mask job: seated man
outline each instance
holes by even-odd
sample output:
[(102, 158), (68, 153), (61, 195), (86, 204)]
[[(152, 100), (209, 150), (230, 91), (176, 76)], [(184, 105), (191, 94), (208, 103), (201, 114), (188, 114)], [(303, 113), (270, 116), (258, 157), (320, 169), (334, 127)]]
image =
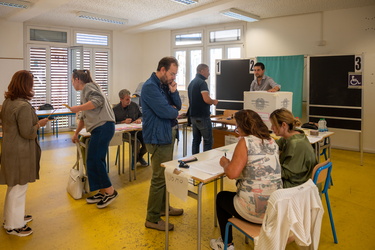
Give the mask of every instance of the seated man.
[[(131, 123), (142, 123), (142, 114), (137, 104), (131, 101), (130, 91), (126, 89), (122, 89), (119, 93), (120, 103), (116, 105), (113, 109), (115, 115), (115, 119), (117, 124), (122, 123), (130, 124)], [(143, 158), (143, 156), (147, 151), (146, 147), (143, 141), (142, 131), (138, 131), (137, 138), (141, 145), (137, 158), (139, 163), (143, 166), (147, 166), (148, 164)], [(134, 131), (130, 133), (135, 133)], [(126, 134), (123, 135), (126, 136)]]

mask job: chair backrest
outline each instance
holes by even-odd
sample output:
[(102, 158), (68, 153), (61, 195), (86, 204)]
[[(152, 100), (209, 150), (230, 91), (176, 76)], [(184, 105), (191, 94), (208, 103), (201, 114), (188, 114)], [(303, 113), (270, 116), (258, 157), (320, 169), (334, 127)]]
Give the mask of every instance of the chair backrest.
[(324, 183), (324, 186), (322, 192), (323, 194), (329, 188), (330, 182), (330, 176), (332, 169), (332, 163), (329, 158), (327, 160), (316, 165), (313, 170), (311, 178), (316, 185), (322, 183)]

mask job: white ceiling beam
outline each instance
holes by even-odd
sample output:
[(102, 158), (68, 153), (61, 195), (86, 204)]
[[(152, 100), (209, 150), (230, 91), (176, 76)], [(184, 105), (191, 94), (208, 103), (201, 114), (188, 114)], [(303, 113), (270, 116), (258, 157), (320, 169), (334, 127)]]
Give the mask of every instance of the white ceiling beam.
[(170, 22), (172, 23), (186, 21), (190, 20), (196, 16), (199, 16), (211, 13), (217, 11), (218, 13), (223, 10), (231, 7), (236, 0), (223, 0), (207, 4), (194, 8), (168, 16), (151, 21), (143, 23), (142, 24), (133, 26), (127, 29), (124, 29), (123, 32), (128, 33), (133, 33), (142, 32), (155, 29), (165, 25)]

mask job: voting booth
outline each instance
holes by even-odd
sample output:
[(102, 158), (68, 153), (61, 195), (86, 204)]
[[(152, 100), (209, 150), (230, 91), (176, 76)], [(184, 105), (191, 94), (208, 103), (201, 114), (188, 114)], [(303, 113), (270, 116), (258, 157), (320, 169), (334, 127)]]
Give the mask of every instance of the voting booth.
[(292, 112), (292, 104), (293, 92), (284, 92), (280, 91), (276, 92), (256, 91), (244, 91), (244, 109), (250, 109), (258, 113), (270, 130), (271, 128), (271, 123), (269, 119), (270, 114), (275, 110), (281, 108), (286, 108)]

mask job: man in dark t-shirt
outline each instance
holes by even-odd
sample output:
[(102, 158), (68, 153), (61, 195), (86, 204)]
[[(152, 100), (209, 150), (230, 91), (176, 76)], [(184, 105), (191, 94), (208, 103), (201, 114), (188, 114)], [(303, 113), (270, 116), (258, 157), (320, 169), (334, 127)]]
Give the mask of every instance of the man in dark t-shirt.
[(191, 121), (193, 128), (193, 133), (192, 154), (199, 153), (199, 149), (202, 136), (203, 138), (203, 151), (206, 151), (212, 149), (213, 140), (212, 131), (212, 126), (210, 116), (210, 107), (212, 104), (217, 105), (218, 101), (210, 98), (208, 86), (205, 80), (210, 76), (209, 67), (205, 64), (199, 64), (197, 67), (197, 73), (195, 78), (191, 82), (188, 87), (189, 105), (189, 113)]

